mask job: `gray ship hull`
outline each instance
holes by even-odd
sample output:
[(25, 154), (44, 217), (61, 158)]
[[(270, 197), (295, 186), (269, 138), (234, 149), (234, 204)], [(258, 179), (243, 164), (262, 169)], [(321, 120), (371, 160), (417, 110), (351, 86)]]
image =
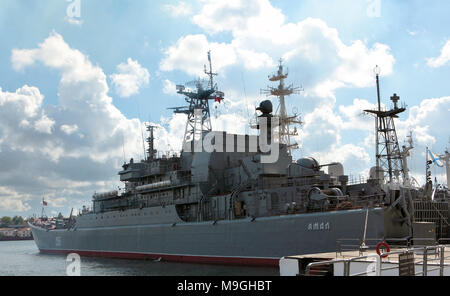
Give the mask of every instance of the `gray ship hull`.
[[(280, 258), (284, 256), (336, 251), (338, 239), (363, 239), (366, 210), (349, 210), (344, 211), (282, 216), (263, 218), (212, 222), (165, 224), (133, 225), (98, 227), (79, 227), (69, 230), (47, 230), (31, 225), (32, 232), (40, 252), (58, 254), (77, 253), (83, 256), (147, 259), (160, 259), (170, 261), (277, 266)], [(395, 214), (387, 209), (370, 209), (367, 230), (367, 238), (382, 240), (387, 237), (403, 237), (408, 235), (404, 225), (393, 223)]]

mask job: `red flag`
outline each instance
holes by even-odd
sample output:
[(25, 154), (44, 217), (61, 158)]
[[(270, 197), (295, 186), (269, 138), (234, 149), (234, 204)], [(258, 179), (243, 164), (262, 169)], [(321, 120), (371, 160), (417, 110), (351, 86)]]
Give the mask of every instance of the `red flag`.
[(44, 199), (42, 203), (43, 203), (43, 206), (47, 206), (48, 204)]
[(215, 102), (217, 102), (221, 103), (222, 99), (220, 97), (216, 97), (215, 100)]

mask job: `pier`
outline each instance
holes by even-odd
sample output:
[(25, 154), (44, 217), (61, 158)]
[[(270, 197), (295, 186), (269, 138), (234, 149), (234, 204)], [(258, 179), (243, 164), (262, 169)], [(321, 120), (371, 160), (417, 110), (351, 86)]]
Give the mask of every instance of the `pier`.
[(291, 256), (283, 257), (280, 261), (280, 276), (342, 276), (346, 277), (353, 276), (450, 276), (450, 245), (437, 245), (435, 246), (409, 247), (392, 249), (388, 252), (379, 254), (374, 250), (360, 250), (326, 253)]

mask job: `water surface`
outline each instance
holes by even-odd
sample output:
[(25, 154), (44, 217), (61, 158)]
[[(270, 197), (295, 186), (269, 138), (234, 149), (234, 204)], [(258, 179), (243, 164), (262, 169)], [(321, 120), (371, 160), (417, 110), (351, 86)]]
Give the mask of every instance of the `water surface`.
[[(278, 276), (280, 271), (276, 268), (231, 266), (162, 262), (116, 259), (81, 257), (81, 275), (88, 276), (136, 276), (140, 275), (149, 276)], [(0, 276), (66, 276), (66, 257), (62, 255), (52, 255), (40, 254), (34, 242), (35, 241), (15, 241), (11, 242), (0, 242)]]

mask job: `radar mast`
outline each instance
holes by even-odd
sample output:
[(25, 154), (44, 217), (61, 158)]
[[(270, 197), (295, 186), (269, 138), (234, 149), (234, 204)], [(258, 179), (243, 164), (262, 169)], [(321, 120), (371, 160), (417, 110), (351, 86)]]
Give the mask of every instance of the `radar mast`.
[(285, 81), (288, 77), (288, 72), (284, 72), (282, 59), (280, 59), (279, 64), (278, 72), (271, 76), (269, 76), (269, 81), (274, 82), (279, 82), (278, 87), (269, 87), (265, 90), (261, 90), (261, 94), (265, 94), (268, 96), (276, 96), (279, 100), (279, 106), (276, 115), (279, 119), (279, 130), (278, 128), (280, 143), (287, 145), (288, 154), (292, 156), (292, 150), (299, 148), (298, 143), (291, 141), (291, 137), (298, 136), (297, 127), (291, 128), (294, 125), (302, 125), (303, 123), (298, 114), (288, 115), (286, 108), (285, 98), (293, 94), (299, 94), (303, 89), (299, 87), (294, 87), (292, 84), (286, 87)]
[(380, 73), (380, 69), (377, 65), (375, 69), (376, 78), (378, 105), (378, 110), (363, 110), (366, 112), (375, 115), (376, 123), (375, 131), (376, 139), (376, 180), (387, 180), (391, 183), (401, 184), (400, 175), (404, 181), (407, 175), (404, 169), (402, 155), (399, 144), (395, 126), (394, 119), (398, 118), (398, 115), (406, 111), (406, 106), (399, 107), (398, 104), (400, 98), (396, 93), (390, 98), (394, 105), (394, 107), (390, 110), (382, 110), (381, 101), (379, 77)]
[(153, 161), (156, 157), (157, 153), (157, 151), (154, 146), (154, 142), (155, 138), (154, 137), (154, 129), (158, 128), (157, 126), (149, 125), (146, 126), (148, 133), (149, 131), (149, 137), (147, 138), (148, 148), (147, 150), (148, 158), (149, 161)]
[(185, 114), (188, 116), (183, 141), (183, 151), (187, 148), (186, 144), (190, 142), (201, 141), (206, 133), (212, 131), (212, 128), (210, 114), (209, 101), (212, 101), (221, 103), (224, 99), (224, 93), (218, 90), (217, 84), (214, 84), (214, 76), (219, 75), (213, 72), (212, 68), (211, 53), (209, 50), (208, 54), (209, 70), (207, 70), (206, 64), (204, 72), (209, 78), (208, 82), (199, 78), (198, 80), (194, 81), (195, 89), (192, 90), (186, 87), (191, 83), (187, 83), (184, 85), (176, 85), (177, 93), (185, 96), (185, 101), (189, 104), (187, 106), (172, 108), (176, 114)]

